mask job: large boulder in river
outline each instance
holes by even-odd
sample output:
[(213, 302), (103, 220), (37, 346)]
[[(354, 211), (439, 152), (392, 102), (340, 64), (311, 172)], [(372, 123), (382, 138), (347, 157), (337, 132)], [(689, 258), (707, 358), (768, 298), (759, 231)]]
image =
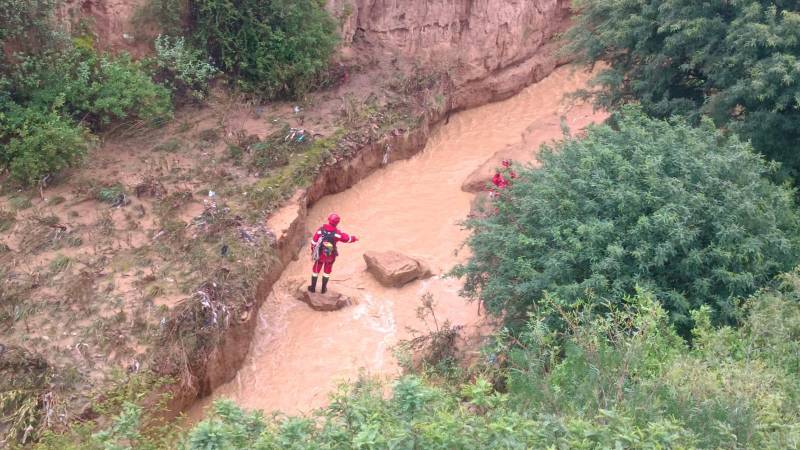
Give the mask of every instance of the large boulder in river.
[(390, 287), (399, 287), (413, 280), (425, 278), (432, 276), (430, 268), (423, 262), (417, 259), (406, 256), (394, 251), (380, 252), (366, 252), (363, 256), (367, 265), (367, 269), (382, 285)]
[(307, 290), (307, 283), (300, 279), (292, 280), (292, 285), (291, 289), (295, 298), (306, 303), (313, 309), (317, 311), (335, 311), (352, 304), (352, 300), (345, 295), (330, 289), (330, 288), (323, 294), (319, 292), (320, 288), (321, 278), (317, 286), (317, 292), (312, 293)]

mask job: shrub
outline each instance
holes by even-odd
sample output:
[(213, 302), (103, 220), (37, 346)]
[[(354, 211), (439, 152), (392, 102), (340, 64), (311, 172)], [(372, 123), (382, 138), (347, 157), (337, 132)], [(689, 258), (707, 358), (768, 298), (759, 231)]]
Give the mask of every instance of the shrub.
[(614, 118), (618, 130), (606, 125), (590, 129), (583, 139), (569, 139), (554, 148), (542, 148), (540, 169), (524, 170), (507, 195), (498, 200), (499, 214), (469, 222), (472, 257), (454, 273), (466, 276), (465, 294), (483, 299), (489, 311), (506, 314), (511, 321), (535, 310), (547, 291), (568, 307), (586, 299), (599, 304), (633, 294), (637, 285), (654, 293), (684, 334), (689, 330), (691, 310), (708, 304), (717, 323), (734, 322), (734, 300), (751, 294), (778, 273), (792, 268), (798, 261), (798, 215), (790, 189), (771, 183), (766, 177), (772, 169), (746, 144), (719, 134), (708, 120), (696, 129), (681, 121), (668, 122), (646, 118), (639, 109), (628, 108)]
[(49, 109), (56, 103), (63, 104), (63, 111), (76, 120), (88, 122), (94, 129), (100, 129), (120, 120), (140, 120), (150, 124), (156, 124), (171, 117), (171, 98), (167, 89), (154, 83), (141, 64), (132, 60), (128, 55), (112, 56), (95, 53), (94, 51), (80, 48), (70, 48), (63, 51), (49, 51), (40, 55), (22, 57), (12, 77), (12, 90), (18, 103)]
[(91, 140), (87, 130), (53, 111), (43, 112), (34, 108), (24, 108), (15, 106), (5, 112), (0, 111), (0, 119), (4, 119), (0, 128), (0, 164), (7, 169), (15, 180), (24, 185), (35, 184), (46, 177), (78, 164), (87, 153)]
[[(51, 44), (56, 35), (53, 25), (53, 19), (52, 14), (57, 0), (0, 0), (0, 44), (7, 42), (13, 42), (16, 48), (29, 49), (39, 48)], [(1, 61), (4, 55), (0, 55)]]
[(187, 11), (188, 0), (148, 0), (134, 15), (133, 22), (140, 28), (145, 28), (151, 23), (156, 23), (162, 32), (173, 35), (179, 35), (183, 30), (183, 21)]
[(327, 65), (337, 43), (335, 23), (324, 8), (324, 3), (319, 0), (277, 0), (266, 2), (259, 0), (191, 0), (190, 7), (193, 34), (199, 46), (206, 49), (218, 67), (234, 76), (243, 89), (256, 92), (268, 98), (300, 96), (314, 87)]
[(202, 52), (189, 46), (182, 37), (171, 38), (167, 36), (159, 35), (155, 41), (156, 63), (158, 70), (158, 78), (172, 90), (178, 96), (189, 96), (201, 101), (207, 94), (209, 80), (217, 73), (216, 68), (204, 59)]
[(739, 132), (768, 157), (783, 162), (785, 172), (796, 178), (800, 169), (800, 132), (795, 125), (800, 119), (800, 85), (793, 81), (800, 77), (800, 8), (796, 2), (767, 0), (715, 0), (700, 2), (689, 0), (577, 0), (576, 4), (577, 20), (569, 34), (572, 44), (566, 51), (589, 62), (606, 61), (611, 64), (594, 81), (603, 88), (596, 98), (603, 106), (615, 106), (631, 101), (639, 102), (647, 113), (663, 118), (678, 113), (698, 118), (701, 114), (710, 114), (718, 124)]
[[(642, 293), (611, 306), (608, 314), (600, 316), (585, 307), (559, 312), (570, 325), (565, 334), (549, 327), (544, 319), (532, 319), (512, 346), (494, 350), (508, 355), (508, 366), (503, 370), (508, 376), (508, 396), (513, 408), (548, 415), (576, 416), (589, 420), (611, 414), (615, 420), (622, 419), (639, 429), (668, 421), (683, 432), (679, 435), (690, 436), (693, 448), (795, 448), (800, 438), (798, 423), (800, 380), (793, 364), (783, 365), (780, 359), (796, 362), (799, 305), (796, 301), (797, 290), (795, 285), (789, 289), (769, 289), (750, 299), (742, 312), (744, 325), (740, 330), (726, 327), (716, 329), (710, 326), (710, 309), (705, 305), (695, 312), (696, 322), (694, 347), (690, 350), (673, 332), (664, 309), (648, 294)], [(798, 275), (796, 271), (785, 276), (797, 283)], [(781, 331), (774, 332), (775, 323)]]

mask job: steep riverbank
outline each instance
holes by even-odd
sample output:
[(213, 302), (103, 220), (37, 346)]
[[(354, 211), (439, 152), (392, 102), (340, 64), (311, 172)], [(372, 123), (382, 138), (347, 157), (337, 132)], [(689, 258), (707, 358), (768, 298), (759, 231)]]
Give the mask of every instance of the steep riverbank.
[[(340, 248), (342, 255), (336, 263), (332, 286), (357, 300), (357, 304), (336, 312), (316, 313), (293, 298), (290, 292), (293, 279), (306, 279), (310, 268), (305, 245), (281, 275), (258, 314), (255, 331), (245, 363), (234, 380), (217, 388), (212, 396), (194, 406), (189, 415), (196, 418), (215, 397), (231, 397), (244, 407), (289, 412), (302, 412), (323, 405), (338, 382), (355, 379), (360, 373), (392, 377), (399, 371), (391, 350), (396, 341), (409, 337), (408, 327), (424, 331), (425, 327), (415, 315), (421, 294), (431, 293), (436, 301), (437, 320), (464, 326), (468, 335), (483, 323), (476, 306), (459, 297), (460, 281), (440, 277), (466, 255), (458, 251), (467, 234), (458, 225), (468, 215), (473, 195), (460, 190), (463, 180), (498, 150), (518, 161), (531, 162), (539, 145), (561, 137), (563, 123), (574, 131), (605, 118), (605, 113), (593, 112), (590, 105), (571, 103), (564, 95), (586, 86), (588, 74), (564, 67), (512, 98), (456, 114), (433, 135), (422, 153), (375, 172), (342, 193), (315, 198), (313, 188), (269, 219), (271, 228), (284, 230), (283, 238), (293, 242), (292, 250), (306, 241), (307, 228), (317, 226), (329, 212), (336, 211), (344, 218), (340, 228), (359, 236), (361, 242)], [(395, 250), (426, 259), (439, 276), (429, 280), (413, 282), (399, 289), (383, 288), (366, 271), (361, 255), (367, 250)], [(305, 207), (306, 202), (314, 202), (310, 210)]]

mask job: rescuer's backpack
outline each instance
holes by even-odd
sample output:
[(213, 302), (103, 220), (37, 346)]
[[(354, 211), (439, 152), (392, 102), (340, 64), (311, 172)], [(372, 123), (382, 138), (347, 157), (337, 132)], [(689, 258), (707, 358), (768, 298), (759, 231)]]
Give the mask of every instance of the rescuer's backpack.
[(321, 232), (320, 244), (321, 250), (326, 256), (337, 256), (336, 245), (336, 231), (328, 231), (323, 228), (319, 231)]
[(319, 240), (313, 248), (312, 259), (315, 261), (319, 260), (320, 255), (323, 254), (326, 256), (337, 256), (338, 254), (336, 247), (336, 231), (328, 231), (322, 228), (318, 231), (321, 235)]

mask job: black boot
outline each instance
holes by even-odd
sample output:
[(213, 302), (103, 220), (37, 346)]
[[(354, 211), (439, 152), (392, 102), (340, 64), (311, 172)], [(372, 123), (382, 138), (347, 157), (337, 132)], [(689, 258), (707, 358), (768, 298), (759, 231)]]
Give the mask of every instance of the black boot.
[[(311, 279), (311, 283), (308, 287), (308, 291), (313, 293), (316, 289), (317, 279), (318, 281), (318, 276), (316, 276), (312, 275)], [(324, 285), (324, 280), (323, 282), (323, 287)]]
[(329, 280), (329, 278), (327, 277), (323, 277), (321, 291), (322, 294), (325, 294), (327, 291), (327, 284)]

